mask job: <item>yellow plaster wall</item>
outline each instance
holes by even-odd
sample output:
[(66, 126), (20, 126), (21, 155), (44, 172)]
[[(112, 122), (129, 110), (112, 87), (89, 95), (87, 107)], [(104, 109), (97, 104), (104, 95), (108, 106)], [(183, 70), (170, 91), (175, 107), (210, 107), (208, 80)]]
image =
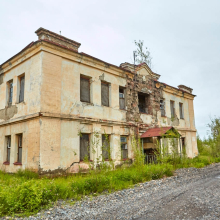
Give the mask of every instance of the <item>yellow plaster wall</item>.
[[(34, 119), (25, 122), (9, 125), (0, 127), (0, 162), (1, 170), (5, 170), (8, 172), (14, 172), (20, 168), (25, 169), (25, 168), (32, 169), (38, 172), (39, 164), (40, 142), (40, 136), (39, 132), (40, 130), (39, 128), (40, 124), (38, 119)], [(17, 134), (21, 134), (22, 133), (23, 134), (22, 155), (22, 165), (15, 165), (12, 163), (17, 162), (17, 136)], [(5, 136), (9, 136), (7, 135), (11, 135), (11, 148), (10, 161), (10, 165), (3, 165), (3, 164), (6, 160), (6, 140)]]

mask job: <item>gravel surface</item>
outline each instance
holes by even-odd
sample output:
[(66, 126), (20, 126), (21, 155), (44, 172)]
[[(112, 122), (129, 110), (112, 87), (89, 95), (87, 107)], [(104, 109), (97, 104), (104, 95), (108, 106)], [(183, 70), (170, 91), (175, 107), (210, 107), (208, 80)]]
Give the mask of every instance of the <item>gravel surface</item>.
[(154, 180), (137, 185), (133, 188), (120, 191), (111, 194), (98, 196), (92, 198), (86, 198), (79, 202), (77, 202), (73, 205), (63, 204), (60, 200), (57, 205), (47, 211), (43, 211), (35, 216), (31, 216), (24, 219), (97, 219), (151, 219), (220, 219), (220, 163), (209, 166), (205, 168), (197, 169), (196, 168), (180, 169), (176, 171), (175, 176), (159, 180)]

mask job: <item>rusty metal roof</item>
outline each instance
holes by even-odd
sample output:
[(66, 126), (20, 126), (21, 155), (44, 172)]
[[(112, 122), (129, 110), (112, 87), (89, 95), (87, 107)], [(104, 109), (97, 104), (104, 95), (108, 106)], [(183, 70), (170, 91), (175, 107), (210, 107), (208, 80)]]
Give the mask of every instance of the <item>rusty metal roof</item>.
[(161, 127), (148, 129), (146, 132), (141, 135), (141, 138), (154, 137), (162, 136), (163, 135), (169, 130), (174, 127), (171, 126), (169, 127)]

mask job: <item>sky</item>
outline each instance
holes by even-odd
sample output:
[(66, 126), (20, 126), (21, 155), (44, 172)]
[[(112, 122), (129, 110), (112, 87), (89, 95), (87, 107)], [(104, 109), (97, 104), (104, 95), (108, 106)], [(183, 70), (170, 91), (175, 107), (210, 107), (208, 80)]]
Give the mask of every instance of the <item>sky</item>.
[(207, 137), (207, 125), (212, 117), (220, 117), (220, 101), (219, 97), (220, 91), (220, 61), (220, 0), (138, 0), (134, 1), (128, 0), (84, 0), (84, 1), (72, 0), (0, 0), (0, 64), (4, 62), (22, 49), (31, 42), (37, 40), (36, 30), (41, 27), (63, 35), (64, 36), (81, 43), (80, 52), (84, 52), (112, 64), (119, 65), (124, 62), (132, 62), (135, 48), (134, 40), (143, 40), (145, 45), (150, 50), (152, 58), (152, 70), (161, 75), (160, 81), (175, 87), (182, 84), (193, 88), (193, 92), (196, 96), (194, 101), (195, 121), (198, 134), (202, 137)]

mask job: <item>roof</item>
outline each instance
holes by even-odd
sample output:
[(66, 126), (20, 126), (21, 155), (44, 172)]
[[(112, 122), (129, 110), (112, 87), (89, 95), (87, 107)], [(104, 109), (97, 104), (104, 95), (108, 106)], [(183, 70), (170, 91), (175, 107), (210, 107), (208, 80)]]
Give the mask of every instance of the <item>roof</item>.
[(172, 126), (168, 127), (161, 127), (148, 129), (146, 132), (141, 135), (141, 138), (154, 137), (162, 136), (163, 135), (169, 130), (173, 128)]

